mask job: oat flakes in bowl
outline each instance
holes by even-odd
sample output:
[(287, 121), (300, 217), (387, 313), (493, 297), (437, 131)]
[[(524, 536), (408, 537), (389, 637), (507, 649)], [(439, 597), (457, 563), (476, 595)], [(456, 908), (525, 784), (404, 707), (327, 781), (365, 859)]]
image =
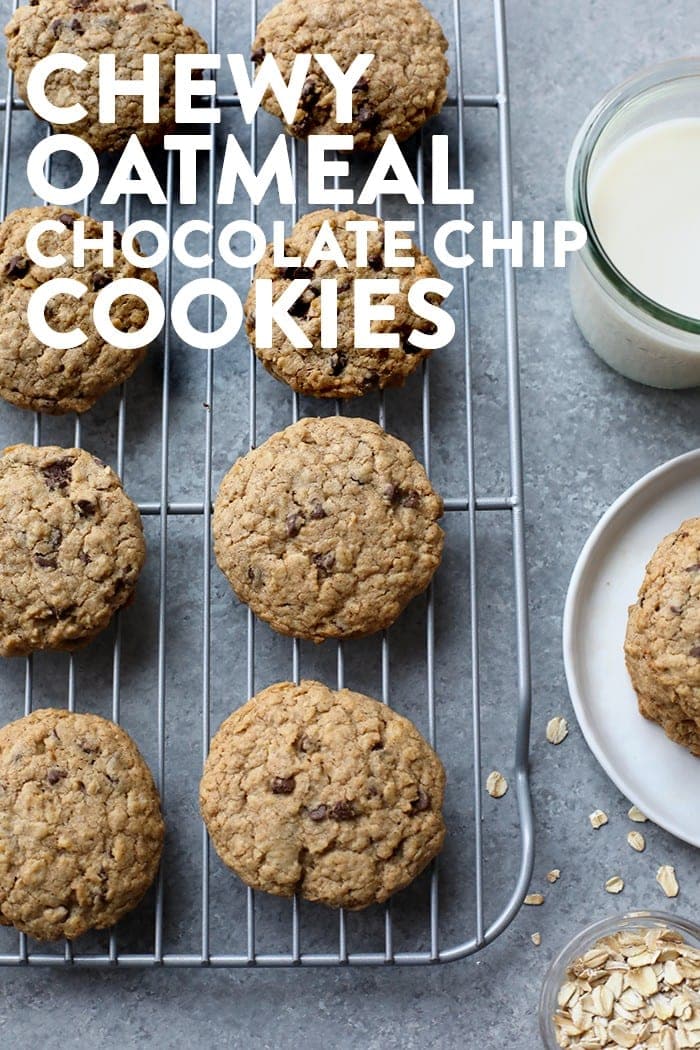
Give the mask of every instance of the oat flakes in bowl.
[(540, 1029), (544, 1045), (549, 1050), (565, 1047), (580, 1050), (606, 1050), (624, 1046), (630, 1050), (679, 1050), (686, 1047), (700, 1047), (700, 927), (691, 921), (664, 913), (639, 911), (598, 921), (582, 931), (569, 942), (551, 964), (543, 985), (539, 1009)]

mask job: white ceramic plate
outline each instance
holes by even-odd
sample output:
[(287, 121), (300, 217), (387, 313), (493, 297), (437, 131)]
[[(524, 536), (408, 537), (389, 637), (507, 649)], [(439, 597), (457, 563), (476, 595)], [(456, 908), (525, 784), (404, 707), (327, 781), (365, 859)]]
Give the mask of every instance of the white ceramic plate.
[(638, 714), (636, 699), (625, 666), (623, 649), (628, 607), (635, 599), (647, 562), (660, 540), (687, 518), (700, 516), (700, 449), (671, 460), (645, 476), (618, 498), (600, 520), (585, 545), (574, 570), (567, 595), (563, 628), (563, 647), (566, 676), (577, 719), (591, 750), (618, 788), (654, 822), (684, 840), (700, 848), (700, 759), (668, 739), (660, 728)]

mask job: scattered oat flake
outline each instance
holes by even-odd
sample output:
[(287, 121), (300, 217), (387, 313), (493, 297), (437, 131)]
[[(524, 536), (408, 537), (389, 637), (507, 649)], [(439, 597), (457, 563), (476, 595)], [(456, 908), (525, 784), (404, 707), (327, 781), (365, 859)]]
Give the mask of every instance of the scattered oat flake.
[(546, 729), (546, 737), (549, 742), (555, 745), (561, 744), (568, 734), (568, 724), (566, 719), (560, 716), (556, 716), (549, 720)]
[(589, 815), (589, 819), (591, 824), (595, 830), (608, 823), (608, 815), (603, 811), (598, 809)]
[(661, 865), (657, 871), (656, 880), (662, 888), (667, 897), (672, 898), (676, 897), (679, 891), (679, 887), (674, 867), (670, 865)]
[(644, 837), (640, 832), (634, 831), (630, 831), (627, 836), (627, 841), (631, 848), (638, 852), (643, 852), (646, 846), (646, 842)]
[(608, 879), (605, 884), (605, 888), (608, 893), (614, 894), (618, 894), (624, 889), (624, 881), (621, 877), (616, 875)]
[(532, 943), (536, 946), (541, 946), (541, 935), (538, 931), (531, 934), (531, 939)]
[(629, 819), (635, 822), (642, 823), (649, 821), (644, 813), (636, 806), (632, 805), (628, 812)]
[(508, 789), (508, 783), (505, 777), (499, 771), (492, 771), (489, 775), (486, 782), (486, 788), (490, 796), (496, 798), (500, 798), (505, 795)]
[(546, 878), (548, 882), (552, 884), (556, 882), (560, 878), (561, 872), (559, 868), (553, 869), (546, 874)]
[(544, 904), (544, 895), (538, 892), (534, 892), (527, 895), (524, 900), (524, 905), (538, 906)]

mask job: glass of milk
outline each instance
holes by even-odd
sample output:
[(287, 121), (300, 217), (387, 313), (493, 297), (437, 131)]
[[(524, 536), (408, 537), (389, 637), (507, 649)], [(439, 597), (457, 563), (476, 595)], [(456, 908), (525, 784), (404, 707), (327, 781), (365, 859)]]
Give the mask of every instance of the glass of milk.
[(569, 266), (571, 299), (574, 316), (585, 339), (605, 362), (629, 378), (655, 387), (678, 388), (700, 385), (700, 57), (670, 61), (646, 71), (610, 92), (592, 111), (576, 136), (566, 172), (567, 215), (585, 225), (588, 237), (586, 246), (572, 257)]

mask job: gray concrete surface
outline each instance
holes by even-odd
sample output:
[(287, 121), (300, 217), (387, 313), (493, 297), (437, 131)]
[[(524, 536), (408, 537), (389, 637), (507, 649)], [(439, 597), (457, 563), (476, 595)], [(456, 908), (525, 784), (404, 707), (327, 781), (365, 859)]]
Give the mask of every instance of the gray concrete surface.
[[(536, 1005), (543, 974), (555, 951), (580, 925), (631, 906), (660, 906), (692, 916), (700, 903), (697, 852), (647, 824), (647, 852), (635, 856), (625, 842), (627, 804), (598, 767), (576, 726), (566, 693), (560, 650), (561, 611), (570, 572), (585, 538), (609, 502), (649, 468), (698, 444), (699, 393), (664, 393), (639, 388), (607, 370), (583, 345), (570, 317), (563, 273), (524, 270), (518, 280), (523, 389), (534, 688), (532, 766), (537, 842), (533, 887), (547, 892), (543, 908), (524, 908), (507, 932), (475, 958), (440, 968), (293, 972), (2, 970), (0, 974), (0, 1042), (7, 1048), (261, 1047), (464, 1048), (468, 1050), (536, 1050)], [(563, 171), (570, 140), (592, 103), (613, 84), (646, 64), (691, 51), (700, 23), (694, 0), (532, 0), (510, 0), (508, 13), (512, 87), (516, 216), (525, 219), (561, 217)], [(177, 519), (169, 533), (166, 806), (170, 829), (166, 869), (166, 948), (199, 951), (200, 830), (196, 815), (196, 779), (200, 761), (201, 529), (196, 520)], [(444, 944), (473, 933), (473, 838), (469, 722), (460, 711), (467, 683), (464, 522), (451, 516), (447, 558), (436, 587), (438, 741), (450, 774), (448, 809), (452, 831), (442, 869)], [(480, 522), (480, 617), (483, 651), (484, 765), (509, 771), (513, 732), (512, 618), (507, 518)], [(502, 491), (505, 466), (500, 288), (497, 275), (474, 273), (473, 308), (479, 493)], [(138, 602), (124, 618), (125, 663), (122, 693), (123, 720), (154, 762), (158, 522), (148, 520), (152, 554)], [(173, 345), (171, 498), (200, 498), (203, 455), (203, 357)], [(463, 492), (464, 433), (459, 350), (446, 350), (432, 368), (434, 477), (448, 496)], [(137, 499), (152, 499), (158, 486), (160, 350), (129, 387), (126, 483)], [(245, 618), (215, 571), (212, 595), (212, 726), (245, 697)], [(246, 355), (241, 345), (216, 357), (214, 483), (247, 440)], [(511, 791), (500, 803), (485, 798), (486, 915), (496, 915), (512, 891), (518, 856), (516, 813)], [(418, 602), (392, 632), (392, 701), (425, 728), (423, 639), (424, 607)], [(493, 113), (468, 114), (468, 164), (478, 196), (476, 218), (494, 216), (498, 205)], [(463, 8), (467, 92), (491, 91), (494, 86), (490, 4), (480, 0)], [(212, 948), (241, 950), (243, 894), (212, 859)], [(77, 706), (110, 713), (111, 637), (77, 657)], [(397, 946), (425, 946), (425, 884), (396, 905)], [(288, 646), (261, 627), (256, 634), (256, 686), (291, 673)], [(83, 421), (83, 443), (113, 462), (116, 400), (109, 398)], [(416, 382), (386, 401), (389, 427), (418, 443), (419, 386)], [(347, 684), (378, 692), (379, 646), (371, 641), (348, 648)], [(66, 703), (66, 659), (43, 657), (37, 661), (35, 702)], [(260, 950), (289, 947), (288, 912), (276, 902), (262, 902), (259, 921)], [(262, 376), (258, 433), (262, 436), (289, 419), (288, 398), (271, 379)], [(0, 716), (6, 720), (22, 712), (23, 666), (0, 667)], [(121, 949), (152, 948), (151, 904), (119, 933)], [(31, 416), (0, 405), (1, 443), (31, 439)], [(304, 911), (304, 945), (333, 946), (335, 925), (312, 909)], [(350, 921), (350, 947), (381, 947), (381, 920), (377, 916)], [(674, 863), (682, 889), (678, 901), (666, 903), (653, 879), (659, 863)], [(334, 677), (336, 654), (302, 647), (302, 672)], [(560, 712), (570, 717), (571, 736), (556, 750), (543, 740), (547, 718)], [(29, 114), (16, 116), (13, 143), (18, 157), (41, 135)], [(41, 440), (71, 443), (73, 421), (48, 421)], [(19, 163), (11, 187), (11, 207), (30, 202)], [(627, 882), (623, 896), (613, 899), (602, 890), (606, 876), (620, 872)], [(610, 813), (610, 825), (593, 834), (586, 815), (597, 806)], [(246, 29), (238, 18), (222, 18), (225, 47)], [(182, 9), (205, 26), (203, 1), (183, 0)], [(561, 882), (547, 888), (543, 875), (554, 866), (562, 869)], [(15, 938), (3, 931), (0, 951), (14, 951)], [(449, 26), (449, 4), (434, 7)], [(529, 940), (535, 929), (543, 935), (540, 948)], [(375, 415), (376, 401), (361, 409)]]

